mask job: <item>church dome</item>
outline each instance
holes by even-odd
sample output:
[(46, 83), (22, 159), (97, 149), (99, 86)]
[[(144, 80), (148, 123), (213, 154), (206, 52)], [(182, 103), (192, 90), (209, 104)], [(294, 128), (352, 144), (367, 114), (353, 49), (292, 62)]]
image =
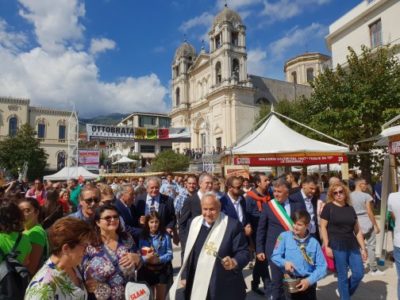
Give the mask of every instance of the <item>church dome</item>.
[(231, 9), (229, 8), (225, 5), (224, 9), (215, 17), (213, 23), (213, 27), (223, 23), (224, 22), (237, 23), (243, 25), (243, 22), (239, 14)]
[(196, 55), (196, 52), (194, 47), (186, 41), (176, 50), (174, 60), (176, 60), (181, 57), (191, 57), (193, 60)]

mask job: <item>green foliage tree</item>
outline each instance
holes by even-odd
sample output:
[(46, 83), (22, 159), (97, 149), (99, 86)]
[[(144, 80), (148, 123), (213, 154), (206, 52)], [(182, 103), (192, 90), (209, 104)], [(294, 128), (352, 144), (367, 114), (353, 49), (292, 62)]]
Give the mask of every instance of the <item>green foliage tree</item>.
[[(378, 161), (379, 157), (370, 151), (374, 146), (374, 141), (359, 143), (361, 141), (370, 138), (379, 134), (381, 130), (381, 125), (393, 117), (400, 113), (400, 65), (398, 59), (392, 55), (400, 50), (396, 47), (387, 46), (372, 50), (363, 46), (361, 54), (357, 55), (353, 49), (349, 47), (349, 53), (347, 57), (347, 63), (343, 66), (338, 65), (335, 70), (327, 69), (312, 82), (313, 92), (309, 99), (301, 98), (295, 101), (282, 100), (275, 105), (275, 110), (282, 114), (338, 139), (349, 145), (352, 151), (356, 151), (358, 155), (349, 157), (351, 166), (357, 166), (361, 169), (363, 176), (369, 179), (371, 175), (371, 170), (375, 167), (379, 167)], [(328, 142), (332, 142), (304, 128), (283, 120), (292, 128), (307, 136)], [(271, 107), (265, 106), (260, 109), (259, 120), (269, 113)]]
[(35, 137), (36, 133), (32, 127), (28, 124), (24, 124), (18, 131), (17, 135), (13, 137), (8, 137), (4, 140), (0, 142), (0, 165), (7, 170), (14, 176), (18, 176), (19, 169), (23, 167), (25, 160), (28, 164), (28, 170), (27, 175), (29, 180), (42, 177), (45, 169), (48, 155), (40, 146), (40, 141)]
[(182, 171), (186, 171), (189, 166), (189, 158), (182, 154), (177, 153), (172, 150), (169, 150), (161, 152), (156, 156), (152, 162), (151, 166), (151, 170), (155, 172), (169, 172)]
[(396, 115), (400, 113), (400, 65), (393, 53), (396, 49), (389, 46), (371, 50), (363, 45), (361, 54), (357, 55), (355, 51), (349, 47), (349, 54), (347, 58), (347, 64), (343, 66), (338, 65), (335, 71), (327, 70), (315, 79), (311, 84), (314, 90), (310, 100), (309, 113), (311, 115), (310, 126), (329, 134), (350, 145), (352, 151), (358, 151), (359, 155), (353, 158), (353, 164), (359, 166), (364, 177), (369, 179), (371, 175), (371, 167), (374, 163), (374, 156), (370, 151), (373, 147), (374, 141), (358, 143), (358, 142), (379, 134), (381, 130), (381, 125)]

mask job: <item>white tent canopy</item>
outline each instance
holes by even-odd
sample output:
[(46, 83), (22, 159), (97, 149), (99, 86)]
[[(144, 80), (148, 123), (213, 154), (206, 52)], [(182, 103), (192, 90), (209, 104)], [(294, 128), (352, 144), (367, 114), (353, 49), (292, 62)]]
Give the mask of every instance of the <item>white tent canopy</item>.
[(344, 153), (348, 152), (348, 148), (346, 147), (334, 145), (309, 138), (293, 130), (284, 124), (275, 114), (271, 114), (269, 118), (253, 133), (241, 141), (234, 147), (233, 147), (231, 152), (233, 155), (248, 154), (272, 154), (295, 153)]
[(91, 179), (95, 179), (99, 176), (98, 175), (90, 172), (84, 168), (80, 166), (78, 167), (65, 167), (56, 173), (51, 175), (44, 176), (43, 180), (50, 180), (55, 181), (73, 179), (77, 179), (80, 177), (82, 177), (89, 180)]
[(114, 165), (119, 164), (130, 163), (134, 163), (138, 161), (129, 158), (125, 156), (123, 157), (117, 161), (112, 164)]

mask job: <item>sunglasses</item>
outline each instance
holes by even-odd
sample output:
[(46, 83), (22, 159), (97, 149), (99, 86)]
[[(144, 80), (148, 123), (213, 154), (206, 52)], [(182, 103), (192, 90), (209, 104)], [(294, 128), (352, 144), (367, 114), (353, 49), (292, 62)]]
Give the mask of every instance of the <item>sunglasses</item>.
[(106, 221), (109, 222), (113, 220), (115, 220), (119, 221), (119, 217), (118, 215), (114, 215), (112, 216), (108, 216), (100, 218), (101, 219)]
[(333, 196), (334, 194), (335, 196), (338, 195), (343, 195), (344, 193), (344, 191), (342, 190), (337, 191), (333, 192)]
[(99, 203), (100, 199), (99, 201), (99, 198), (95, 197), (91, 197), (91, 198), (82, 199), (89, 205), (93, 203)]

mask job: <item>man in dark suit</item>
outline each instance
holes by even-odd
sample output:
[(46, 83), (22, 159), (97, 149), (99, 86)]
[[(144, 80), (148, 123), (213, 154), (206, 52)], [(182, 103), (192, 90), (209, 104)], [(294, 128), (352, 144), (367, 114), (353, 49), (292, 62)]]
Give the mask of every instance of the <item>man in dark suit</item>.
[(311, 221), (309, 225), (309, 230), (310, 234), (314, 237), (320, 242), (319, 229), (318, 225), (317, 204), (318, 198), (316, 195), (317, 187), (317, 183), (313, 176), (306, 176), (302, 182), (300, 190), (295, 193), (288, 196), (293, 200), (299, 201), (303, 201), (305, 205), (307, 211), (311, 217)]
[(142, 225), (144, 224), (144, 220), (146, 215), (153, 211), (157, 211), (160, 217), (160, 221), (165, 227), (167, 232), (172, 235), (175, 228), (176, 223), (176, 219), (174, 207), (173, 199), (167, 196), (160, 193), (160, 185), (161, 183), (159, 177), (149, 177), (146, 181), (146, 193), (138, 196), (135, 202), (135, 206), (136, 212), (135, 217), (137, 222)]
[[(251, 238), (255, 249), (255, 247), (257, 230), (259, 221), (263, 208), (263, 204), (267, 203), (271, 199), (268, 192), (268, 188), (270, 184), (270, 178), (264, 174), (260, 173), (256, 173), (252, 179), (254, 183), (255, 188), (247, 192), (246, 201), (246, 208), (250, 217), (250, 221), (252, 226), (253, 232)], [(256, 258), (254, 266), (252, 272), (252, 276), (251, 287), (252, 291), (260, 295), (266, 294), (259, 288), (260, 283), (263, 282), (264, 290), (269, 291), (268, 287), (269, 287), (271, 281), (269, 271), (268, 264), (268, 260), (261, 261)]]
[(242, 183), (242, 179), (238, 177), (232, 176), (227, 179), (226, 184), (227, 192), (220, 198), (221, 206), (221, 211), (225, 214), (234, 219), (238, 220), (242, 225), (246, 236), (250, 236), (252, 232), (251, 224), (250, 223), (250, 218), (246, 210), (246, 203), (241, 191)]
[[(212, 300), (229, 299), (234, 299), (241, 300), (246, 298), (246, 288), (242, 271), (249, 261), (250, 257), (247, 243), (243, 231), (242, 225), (236, 220), (227, 216), (220, 212), (221, 205), (215, 194), (207, 191), (201, 200), (202, 215), (195, 218), (191, 221), (187, 248), (188, 253), (185, 254), (185, 259), (181, 270), (174, 284), (170, 290), (170, 299), (175, 299), (175, 293), (179, 283), (179, 280), (184, 272), (188, 274), (185, 289), (185, 299), (208, 299)], [(207, 239), (208, 243), (204, 245)]]
[(142, 230), (139, 225), (136, 218), (135, 209), (133, 205), (135, 197), (135, 193), (133, 187), (130, 185), (124, 185), (120, 194), (120, 198), (115, 201), (115, 206), (120, 216), (123, 220), (124, 227), (126, 232), (130, 233), (135, 240), (138, 241), (140, 234)]
[(283, 208), (285, 212), (285, 214), (289, 216), (296, 211), (303, 210), (307, 210), (303, 202), (289, 199), (289, 192), (290, 186), (286, 180), (281, 178), (273, 182), (275, 202), (274, 199), (265, 204), (259, 220), (259, 224), (257, 230), (256, 250), (257, 254), (257, 257), (261, 262), (268, 258), (271, 271), (271, 291), (272, 300), (281, 300), (285, 299), (283, 292), (283, 274), (280, 268), (275, 265), (270, 259), (278, 236), (284, 231), (288, 230), (287, 226), (281, 222), (277, 215), (275, 210), (271, 207), (271, 203), (275, 203)]
[(189, 227), (188, 227), (190, 220), (199, 215), (201, 215), (201, 207), (200, 200), (203, 195), (207, 192), (212, 190), (212, 186), (213, 180), (212, 176), (206, 173), (199, 176), (199, 190), (186, 200), (183, 205), (180, 216), (179, 221), (179, 226), (181, 246), (181, 251), (184, 252)]

